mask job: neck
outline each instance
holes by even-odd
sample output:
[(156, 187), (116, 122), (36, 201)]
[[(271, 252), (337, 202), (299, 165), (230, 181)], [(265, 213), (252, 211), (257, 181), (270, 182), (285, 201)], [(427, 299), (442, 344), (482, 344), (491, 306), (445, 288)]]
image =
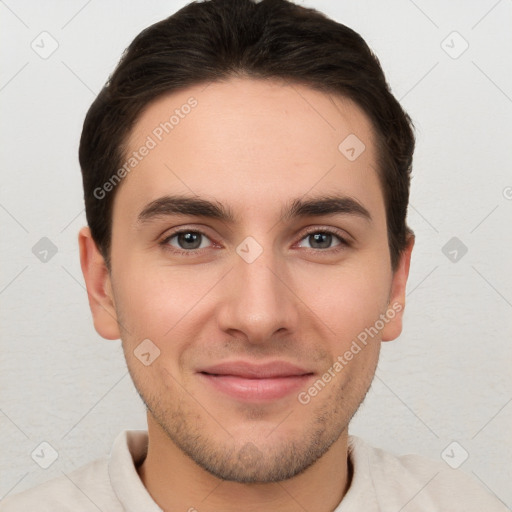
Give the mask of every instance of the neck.
[(348, 469), (347, 444), (348, 438), (346, 430), (321, 458), (299, 475), (284, 481), (273, 483), (246, 484), (221, 480), (200, 467), (177, 447), (148, 413), (148, 428), (149, 440), (147, 457), (138, 469), (141, 480), (156, 503), (164, 510), (184, 510), (192, 512), (212, 512), (220, 510), (227, 512), (270, 510), (284, 512), (301, 510), (314, 510), (320, 512), (331, 512), (339, 505), (350, 484), (350, 475)]

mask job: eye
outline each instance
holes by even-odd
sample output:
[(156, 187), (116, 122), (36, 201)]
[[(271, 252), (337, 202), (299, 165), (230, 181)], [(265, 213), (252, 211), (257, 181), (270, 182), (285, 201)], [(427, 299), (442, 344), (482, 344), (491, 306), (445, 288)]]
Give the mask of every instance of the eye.
[(300, 247), (303, 247), (302, 242), (304, 240), (308, 243), (305, 247), (311, 249), (318, 249), (323, 250), (336, 248), (340, 249), (344, 246), (348, 246), (349, 244), (345, 239), (335, 232), (328, 230), (317, 230), (309, 232), (301, 241)]
[[(164, 248), (176, 254), (185, 255), (194, 255), (198, 251), (215, 245), (207, 235), (200, 231), (187, 229), (183, 229), (173, 233), (160, 242)], [(299, 247), (303, 247), (310, 250), (318, 250), (326, 252), (330, 250), (334, 252), (338, 251), (350, 246), (350, 243), (336, 231), (316, 228), (316, 230), (312, 230), (303, 237), (299, 243)]]
[(162, 245), (171, 246), (178, 250), (176, 252), (189, 252), (209, 247), (208, 242), (211, 242), (209, 238), (202, 232), (189, 230), (181, 230), (183, 231), (176, 232), (162, 241)]

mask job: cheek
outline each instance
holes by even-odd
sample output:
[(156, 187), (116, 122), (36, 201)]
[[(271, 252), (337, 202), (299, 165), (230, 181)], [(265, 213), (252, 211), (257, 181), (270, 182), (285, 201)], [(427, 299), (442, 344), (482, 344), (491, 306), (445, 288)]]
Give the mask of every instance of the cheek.
[[(134, 258), (132, 262), (126, 260), (118, 267), (114, 282), (114, 291), (116, 299), (116, 309), (125, 329), (123, 340), (129, 344), (137, 344), (141, 339), (149, 338), (163, 351), (168, 351), (170, 347), (169, 340), (173, 340), (171, 350), (178, 350), (181, 344), (186, 342), (186, 331), (191, 329), (191, 321), (209, 306), (208, 293), (223, 274), (214, 268), (207, 272), (199, 272), (191, 267), (158, 265)], [(200, 329), (201, 323), (196, 323), (195, 328)]]
[[(220, 289), (214, 287), (224, 276), (227, 265), (209, 263), (205, 266), (181, 265), (171, 266), (149, 261), (142, 255), (127, 251), (125, 258), (117, 254), (113, 283), (118, 313), (127, 333), (123, 339), (132, 346), (149, 337), (162, 350), (169, 350), (166, 341), (173, 339), (173, 350), (178, 350), (180, 338), (185, 344), (187, 327), (193, 331), (206, 327), (205, 323), (219, 305), (215, 298)], [(320, 319), (329, 329), (323, 334), (336, 339), (332, 343), (347, 344), (362, 331), (375, 323), (379, 316), (386, 308), (391, 276), (387, 260), (376, 257), (377, 251), (368, 251), (335, 264), (325, 264), (296, 261), (281, 267), (283, 279), (288, 283), (294, 294), (283, 294), (283, 300), (290, 300), (301, 312), (299, 323), (305, 328)], [(229, 277), (222, 283), (229, 288)], [(221, 300), (234, 300), (231, 295)], [(194, 318), (202, 321), (193, 322)]]
[(366, 328), (374, 325), (380, 314), (386, 310), (390, 286), (390, 274), (382, 264), (371, 264), (367, 262), (337, 267), (333, 266), (319, 267), (312, 272), (305, 269), (296, 275), (294, 280), (298, 291), (297, 295), (304, 298), (305, 304), (332, 330), (331, 334), (344, 343), (351, 340)]
[(134, 264), (131, 268), (126, 263), (121, 267), (117, 266), (117, 273), (114, 283), (114, 290), (117, 314), (126, 334), (131, 343), (135, 343), (138, 338), (148, 338), (157, 341), (174, 325), (174, 316), (173, 311), (177, 309), (180, 303), (180, 298), (175, 287), (171, 287), (162, 277), (162, 271), (158, 274), (150, 271), (146, 268), (139, 271), (132, 271), (136, 268), (143, 269)]

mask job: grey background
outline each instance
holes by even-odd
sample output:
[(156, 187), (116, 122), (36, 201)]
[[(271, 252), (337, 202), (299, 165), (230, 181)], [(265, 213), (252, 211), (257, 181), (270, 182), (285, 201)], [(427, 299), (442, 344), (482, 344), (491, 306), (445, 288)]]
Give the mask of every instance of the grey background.
[[(512, 435), (512, 343), (512, 223), (512, 75), (510, 55), (512, 48), (512, 1), (361, 1), (308, 0), (299, 3), (317, 8), (359, 32), (379, 57), (393, 91), (415, 122), (417, 138), (409, 222), (417, 236), (410, 278), (404, 331), (399, 340), (384, 345), (375, 383), (351, 426), (351, 432), (395, 453), (416, 453), (458, 464), (469, 455), (460, 468), (472, 474), (512, 508)], [(78, 258), (77, 233), (85, 221), (77, 151), (83, 116), (127, 45), (140, 30), (176, 11), (185, 1), (24, 1), (0, 0), (0, 117), (1, 123), (0, 194), (1, 249), (0, 253), (1, 349), (0, 382), (0, 496), (18, 492), (109, 453), (114, 437), (124, 428), (145, 428), (144, 408), (128, 376), (119, 341), (104, 341), (93, 329)], [(36, 463), (41, 441), (49, 443), (59, 456), (47, 470)], [(53, 55), (39, 55), (51, 49), (54, 40), (59, 44)]]

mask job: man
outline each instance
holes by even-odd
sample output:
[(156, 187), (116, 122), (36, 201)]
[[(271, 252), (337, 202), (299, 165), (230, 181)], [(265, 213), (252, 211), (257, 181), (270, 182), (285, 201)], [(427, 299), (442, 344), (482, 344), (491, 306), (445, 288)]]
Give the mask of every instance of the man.
[(1, 510), (206, 511), (472, 511), (497, 511), (506, 509), (465, 474), (416, 456), (395, 457), (348, 435), (348, 424), (364, 398), (374, 376), (381, 342), (396, 339), (401, 331), (406, 286), (414, 237), (406, 222), (414, 139), (411, 121), (390, 92), (378, 61), (358, 34), (318, 13), (282, 0), (214, 0), (189, 5), (171, 17), (145, 30), (135, 39), (86, 116), (80, 148), (88, 226), (79, 232), (81, 262), (96, 330), (106, 339), (121, 339), (129, 371), (147, 408), (148, 432), (125, 431), (116, 439), (111, 456), (7, 500)]

